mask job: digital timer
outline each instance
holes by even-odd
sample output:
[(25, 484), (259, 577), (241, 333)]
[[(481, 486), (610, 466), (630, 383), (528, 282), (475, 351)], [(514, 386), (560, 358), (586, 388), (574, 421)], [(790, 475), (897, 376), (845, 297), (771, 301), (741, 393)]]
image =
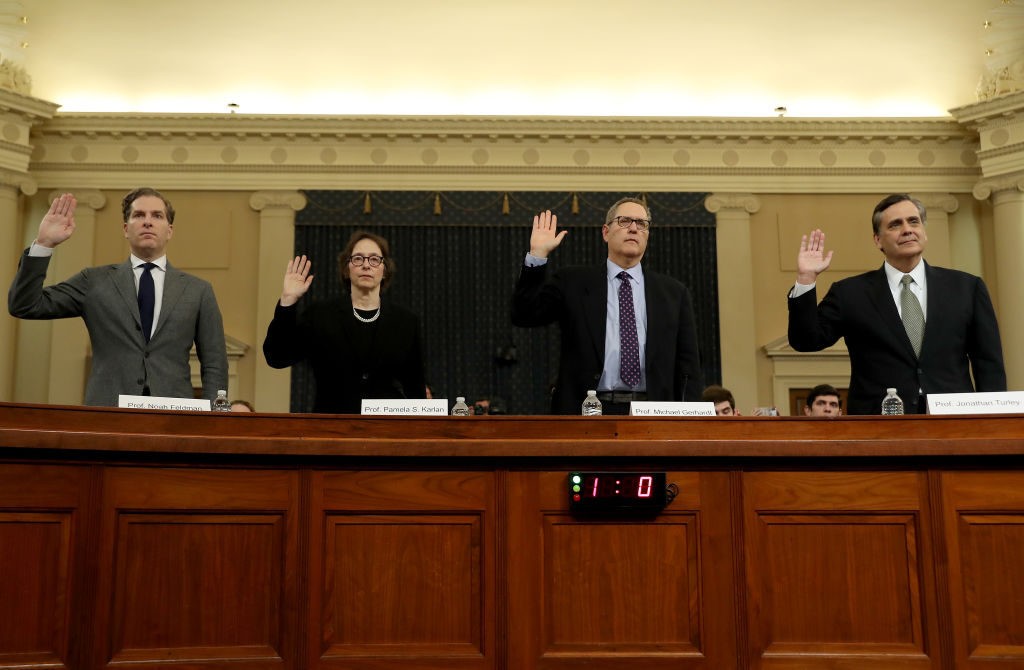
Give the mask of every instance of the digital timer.
[(664, 508), (667, 503), (666, 496), (666, 474), (662, 472), (570, 472), (568, 478), (569, 508), (575, 512), (602, 511), (627, 511), (631, 510), (655, 512)]

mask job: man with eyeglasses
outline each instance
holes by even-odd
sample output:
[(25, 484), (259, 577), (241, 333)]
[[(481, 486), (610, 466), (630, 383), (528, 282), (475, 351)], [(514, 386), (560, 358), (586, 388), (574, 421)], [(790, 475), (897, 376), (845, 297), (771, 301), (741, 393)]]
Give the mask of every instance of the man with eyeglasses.
[(631, 401), (699, 401), (703, 386), (692, 301), (689, 290), (679, 281), (640, 266), (650, 237), (651, 216), (646, 204), (636, 198), (622, 198), (609, 209), (601, 232), (609, 250), (606, 261), (596, 266), (576, 266), (548, 272), (548, 256), (561, 244), (568, 231), (557, 231), (557, 217), (548, 210), (534, 217), (530, 246), (513, 294), (512, 323), (523, 328), (559, 323), (561, 330), (561, 352), (558, 379), (552, 394), (552, 411), (557, 414), (579, 414), (587, 390), (596, 389), (605, 414), (627, 414)]

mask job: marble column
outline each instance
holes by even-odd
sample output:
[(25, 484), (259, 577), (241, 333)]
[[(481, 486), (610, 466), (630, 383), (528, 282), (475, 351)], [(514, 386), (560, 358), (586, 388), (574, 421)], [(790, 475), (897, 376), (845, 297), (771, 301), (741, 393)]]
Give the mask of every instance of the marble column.
[(1024, 352), (1020, 345), (1024, 340), (1024, 274), (1024, 189), (1024, 173), (981, 181), (974, 189), (974, 196), (980, 199), (990, 198), (993, 205), (996, 281), (995, 290), (1001, 337), (1009, 390), (1024, 390)]
[[(19, 198), (21, 193), (34, 194), (36, 190), (34, 182), (26, 176), (0, 170), (0, 249), (5, 250), (0, 255), (0, 285), (5, 289), (10, 286), (19, 261), (18, 251), (23, 247), (21, 220), (19, 214)], [(0, 401), (14, 401), (18, 324), (17, 320), (7, 314), (5, 309), (0, 319)]]
[(250, 206), (260, 214), (259, 261), (258, 265), (256, 330), (258, 338), (258, 361), (255, 367), (254, 404), (259, 411), (276, 412), (290, 412), (290, 369), (277, 370), (269, 367), (262, 356), (262, 342), (281, 293), (283, 277), (287, 263), (292, 257), (294, 246), (295, 213), (303, 209), (307, 203), (305, 196), (297, 191), (264, 190), (254, 193), (250, 199)]
[(722, 382), (745, 407), (774, 403), (774, 399), (758, 397), (757, 370), (757, 345), (754, 324), (755, 306), (754, 302), (750, 215), (757, 212), (762, 204), (755, 195), (747, 193), (713, 193), (705, 199), (705, 208), (716, 215), (716, 233), (718, 280), (719, 322)]

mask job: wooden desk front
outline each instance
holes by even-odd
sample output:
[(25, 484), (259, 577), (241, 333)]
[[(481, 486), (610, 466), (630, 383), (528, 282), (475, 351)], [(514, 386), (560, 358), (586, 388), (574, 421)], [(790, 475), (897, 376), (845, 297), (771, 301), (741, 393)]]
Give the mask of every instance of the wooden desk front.
[[(1024, 660), (1024, 417), (910, 417), (669, 419), (537, 417), (400, 418), (178, 413), (0, 404), (0, 668), (276, 668), (521, 670), (745, 668), (1023, 668)], [(567, 510), (567, 472), (577, 470), (664, 470), (680, 494), (655, 518), (573, 517)]]

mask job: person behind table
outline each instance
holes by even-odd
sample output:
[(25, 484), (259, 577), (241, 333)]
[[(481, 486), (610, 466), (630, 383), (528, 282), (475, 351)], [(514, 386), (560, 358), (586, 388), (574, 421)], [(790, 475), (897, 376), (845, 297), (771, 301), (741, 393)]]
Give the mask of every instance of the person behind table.
[(1006, 391), (1007, 385), (997, 319), (985, 284), (978, 276), (929, 264), (923, 259), (927, 243), (927, 213), (922, 202), (906, 194), (893, 194), (879, 201), (872, 214), (873, 242), (886, 259), (880, 268), (835, 282), (819, 305), (816, 298), (816, 280), (830, 265), (834, 252), (825, 250), (825, 235), (819, 228), (803, 236), (798, 254), (796, 282), (789, 294), (788, 342), (795, 350), (803, 352), (821, 351), (844, 337), (850, 359), (851, 375), (846, 408), (848, 414), (879, 414), (887, 387), (896, 388), (907, 414), (925, 413), (925, 394)]
[(598, 265), (569, 267), (549, 272), (549, 255), (560, 245), (568, 231), (557, 231), (557, 216), (547, 210), (534, 217), (529, 249), (513, 293), (511, 320), (516, 327), (537, 327), (559, 322), (561, 338), (559, 371), (552, 398), (552, 411), (557, 414), (578, 414), (588, 390), (597, 390), (605, 414), (627, 414), (632, 401), (698, 401), (703, 385), (691, 293), (679, 280), (641, 267), (651, 232), (651, 214), (644, 201), (628, 196), (611, 205), (601, 229), (608, 257)]
[(829, 417), (833, 418), (842, 415), (840, 395), (836, 388), (827, 384), (822, 384), (814, 387), (809, 393), (805, 402), (804, 413), (807, 416), (822, 417)]
[(714, 403), (716, 416), (738, 416), (740, 413), (736, 410), (734, 396), (729, 390), (719, 385), (710, 385), (702, 391), (701, 401)]
[(133, 395), (193, 398), (189, 353), (194, 345), (200, 364), (203, 398), (215, 400), (218, 390), (227, 388), (228, 368), (222, 318), (211, 283), (171, 266), (165, 253), (174, 231), (175, 211), (169, 200), (154, 188), (142, 187), (127, 193), (122, 200), (123, 233), (130, 249), (130, 257), (121, 263), (87, 268), (62, 282), (43, 288), (43, 283), (54, 248), (68, 240), (75, 231), (76, 198), (68, 192), (55, 199), (41, 221), (36, 239), (22, 256), (7, 299), (11, 316), (28, 319), (82, 318), (89, 333), (92, 350), (92, 362), (84, 398), (86, 406), (117, 406), (120, 395)]
[(310, 362), (316, 384), (313, 412), (319, 413), (359, 414), (362, 399), (425, 398), (426, 388), (419, 316), (383, 296), (394, 277), (397, 268), (386, 239), (371, 232), (356, 231), (338, 256), (339, 274), (347, 290), (341, 297), (314, 302), (301, 311), (297, 306), (312, 284), (311, 261), (305, 255), (297, 256), (288, 263), (284, 276), (282, 293), (263, 345), (265, 358), (271, 367), (284, 368), (303, 360)]

